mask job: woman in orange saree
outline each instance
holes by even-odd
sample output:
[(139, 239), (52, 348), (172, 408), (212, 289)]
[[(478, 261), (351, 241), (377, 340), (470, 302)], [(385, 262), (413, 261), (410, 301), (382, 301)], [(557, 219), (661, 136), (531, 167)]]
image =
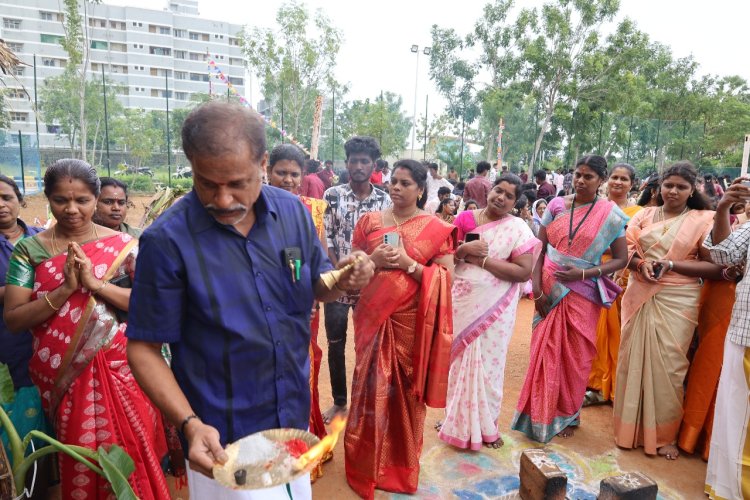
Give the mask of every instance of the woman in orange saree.
[[(614, 395), (615, 377), (620, 340), (620, 312), (621, 294), (610, 308), (602, 308), (597, 326), (597, 352), (592, 364), (592, 368), (590, 373), (584, 406), (603, 403), (612, 400)], [(635, 170), (630, 164), (617, 164), (613, 167), (607, 183), (608, 193), (608, 199), (616, 204), (629, 219), (644, 207), (637, 205), (629, 205), (628, 195), (635, 181)], [(617, 283), (621, 288), (626, 289), (629, 273), (626, 268), (618, 273)], [(603, 255), (602, 262), (608, 261), (611, 257), (611, 253), (607, 252)]]
[(683, 418), (678, 439), (678, 447), (688, 453), (694, 453), (698, 448), (704, 461), (708, 460), (711, 438), (716, 395), (722, 366), (725, 339), (731, 318), (734, 304), (736, 283), (732, 280), (707, 280), (702, 290), (697, 324), (698, 346), (688, 372)]
[(714, 212), (707, 209), (709, 204), (696, 189), (696, 171), (690, 162), (677, 162), (663, 174), (660, 192), (662, 206), (647, 208), (635, 215), (627, 230), (628, 247), (631, 257), (629, 268), (634, 272), (622, 301), (622, 334), (617, 372), (616, 396), (614, 403), (615, 442), (619, 447), (630, 448), (642, 446), (648, 455), (661, 454), (671, 461), (679, 456), (676, 440), (683, 413), (684, 380), (689, 366), (687, 355), (698, 319), (698, 303), (702, 286), (702, 278), (721, 279), (722, 268), (708, 261), (708, 251), (701, 246), (712, 227)]
[[(596, 325), (601, 307), (610, 305), (620, 290), (606, 275), (625, 267), (627, 254), (623, 230), (628, 219), (614, 203), (597, 198), (597, 190), (607, 177), (607, 162), (602, 156), (591, 155), (578, 160), (574, 176), (575, 195), (555, 198), (548, 204), (538, 236), (542, 243), (543, 252), (533, 274), (534, 297), (538, 314), (534, 319), (530, 362), (511, 427), (540, 442), (546, 443), (556, 435), (569, 437), (577, 425), (593, 358), (596, 353)], [(614, 256), (609, 262), (601, 263), (601, 256), (609, 248)]]
[[(42, 404), (61, 442), (94, 450), (116, 444), (123, 448), (133, 460), (135, 468), (128, 480), (138, 498), (146, 500), (168, 498), (169, 493), (160, 462), (168, 452), (161, 417), (135, 381), (127, 362), (125, 330), (127, 324), (119, 321), (115, 309), (127, 310), (130, 291), (112, 284), (134, 275), (137, 241), (130, 236), (92, 223), (99, 181), (92, 167), (79, 160), (60, 160), (48, 168), (45, 177), (45, 191), (58, 224), (18, 243), (11, 258), (5, 296), (5, 321), (12, 330), (32, 329), (34, 353), (29, 365), (29, 371), (42, 396)], [(60, 453), (60, 472), (63, 499), (111, 498), (113, 494), (108, 482), (84, 465)]]
[[(300, 149), (292, 144), (286, 143), (275, 147), (269, 156), (268, 173), (268, 179), (269, 185), (285, 190), (298, 195), (303, 172), (304, 156)], [(322, 350), (318, 343), (320, 312), (319, 304), (315, 302), (310, 322), (311, 340), (309, 348), (310, 354), (310, 378), (311, 404), (309, 424), (311, 432), (321, 439), (326, 436), (327, 432), (320, 409), (318, 381), (322, 357)], [(307, 208), (311, 215), (317, 235), (324, 249), (327, 248), (323, 217), (327, 206), (324, 200), (299, 195), (300, 202)], [(315, 481), (323, 475), (322, 464), (333, 458), (333, 451), (327, 451), (323, 458), (311, 472), (311, 481)]]
[(345, 435), (346, 473), (348, 484), (361, 498), (373, 498), (375, 488), (402, 493), (413, 493), (417, 490), (426, 406), (445, 407), (452, 335), (451, 283), (455, 228), (418, 208), (425, 205), (427, 171), (420, 163), (412, 160), (403, 160), (395, 163), (391, 181), (392, 209), (367, 214), (361, 218), (355, 229), (353, 245), (369, 253), (378, 270), (370, 284), (362, 290), (360, 300), (354, 312), (356, 357), (351, 404)]

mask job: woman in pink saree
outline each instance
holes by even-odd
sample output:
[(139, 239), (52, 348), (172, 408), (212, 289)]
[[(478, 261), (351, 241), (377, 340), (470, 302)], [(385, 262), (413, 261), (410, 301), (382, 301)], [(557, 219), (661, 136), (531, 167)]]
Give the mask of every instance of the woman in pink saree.
[(439, 432), (439, 439), (456, 447), (479, 450), (483, 445), (496, 448), (503, 444), (497, 425), (502, 402), (505, 361), (509, 342), (513, 332), (522, 285), (530, 278), (534, 262), (541, 244), (524, 220), (511, 214), (521, 188), (521, 179), (512, 174), (503, 174), (496, 182), (489, 194), (486, 209), (464, 212), (480, 225), (471, 233), (479, 235), (481, 239), (461, 244), (455, 254), (458, 260), (452, 289), (454, 337), (452, 343), (446, 415)]
[[(596, 328), (601, 308), (610, 306), (620, 291), (608, 275), (626, 266), (627, 252), (624, 231), (628, 218), (613, 202), (598, 197), (598, 189), (607, 177), (607, 162), (602, 156), (590, 155), (578, 160), (574, 176), (575, 195), (554, 198), (547, 207), (538, 236), (542, 243), (542, 254), (533, 274), (533, 292), (538, 314), (534, 319), (530, 362), (511, 428), (522, 432), (532, 439), (545, 443), (558, 434), (565, 438), (573, 434), (572, 427), (577, 426), (593, 358), (596, 353)], [(612, 251), (612, 259), (605, 263), (600, 260), (607, 249)]]

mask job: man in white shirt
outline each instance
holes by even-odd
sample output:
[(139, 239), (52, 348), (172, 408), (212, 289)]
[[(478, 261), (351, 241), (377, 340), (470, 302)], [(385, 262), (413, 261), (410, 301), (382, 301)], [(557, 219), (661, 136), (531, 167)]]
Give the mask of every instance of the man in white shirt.
[(440, 187), (445, 187), (450, 188), (451, 192), (453, 189), (453, 185), (446, 179), (439, 175), (438, 170), (438, 164), (433, 162), (428, 164), (429, 168), (429, 175), (427, 179), (427, 187), (428, 193), (427, 202), (438, 199), (438, 191)]

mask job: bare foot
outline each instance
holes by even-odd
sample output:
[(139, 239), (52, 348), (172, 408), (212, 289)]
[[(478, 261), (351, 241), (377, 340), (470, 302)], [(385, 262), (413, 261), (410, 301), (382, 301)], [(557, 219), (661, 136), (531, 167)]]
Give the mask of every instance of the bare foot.
[(492, 442), (483, 442), (484, 446), (488, 448), (497, 449), (503, 446), (504, 444), (502, 437), (498, 437), (498, 439)]
[(657, 451), (659, 455), (664, 456), (668, 460), (676, 460), (680, 454), (678, 448), (674, 445), (670, 445), (661, 446)]
[(434, 425), (434, 429), (439, 432), (441, 430), (443, 423), (443, 421), (439, 421)]
[(558, 436), (564, 438), (569, 438), (573, 436), (574, 434), (574, 428), (573, 428), (569, 426), (560, 431), (557, 435)]
[(338, 415), (345, 416), (348, 410), (346, 406), (333, 405), (329, 409), (322, 413), (322, 419), (323, 417), (324, 424), (328, 425), (332, 421), (334, 417)]

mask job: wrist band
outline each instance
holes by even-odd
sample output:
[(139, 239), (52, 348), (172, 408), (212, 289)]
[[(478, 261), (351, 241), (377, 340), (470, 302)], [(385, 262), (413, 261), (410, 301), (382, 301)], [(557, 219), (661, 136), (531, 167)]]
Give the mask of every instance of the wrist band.
[(97, 294), (105, 288), (109, 283), (108, 281), (103, 281), (102, 285), (92, 292), (92, 294)]
[(533, 293), (532, 295), (532, 299), (535, 301), (540, 299), (544, 294), (543, 290), (538, 297), (533, 297)]
[(598, 277), (601, 277), (602, 275), (602, 271), (600, 266), (599, 268), (597, 268), (598, 273)]
[(45, 295), (44, 297), (48, 305), (55, 311), (59, 311), (61, 307), (57, 307), (53, 305), (48, 296), (49, 295)]
[(487, 260), (488, 260), (489, 257), (488, 256), (484, 258), (482, 262), (481, 267), (483, 269), (485, 269), (485, 265)]
[(642, 260), (638, 263), (636, 271), (637, 270), (639, 272), (641, 271), (641, 267), (646, 264), (646, 260)]
[(671, 260), (668, 261), (669, 267), (669, 271), (672, 271), (674, 266), (674, 262)]
[(184, 435), (184, 430), (188, 422), (192, 419), (196, 419), (200, 420), (200, 419), (196, 414), (192, 414), (188, 416), (182, 421), (180, 428), (180, 432)]

